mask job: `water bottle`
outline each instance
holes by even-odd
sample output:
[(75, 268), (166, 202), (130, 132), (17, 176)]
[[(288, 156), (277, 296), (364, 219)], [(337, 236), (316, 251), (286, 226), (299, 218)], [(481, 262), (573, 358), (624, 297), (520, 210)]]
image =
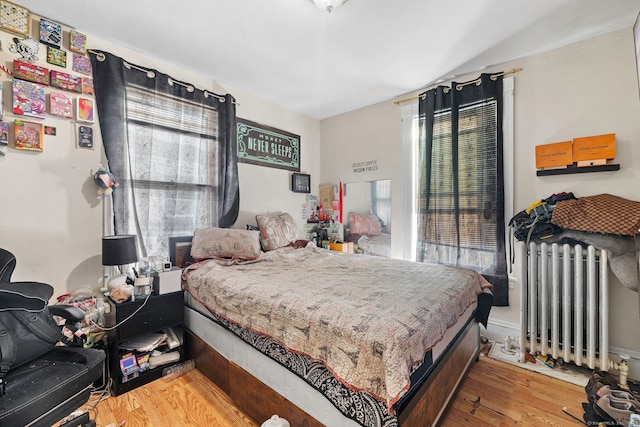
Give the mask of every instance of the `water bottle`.
[(171, 380), (195, 368), (195, 361), (192, 359), (186, 361), (172, 365), (163, 369), (162, 376), (167, 380)]

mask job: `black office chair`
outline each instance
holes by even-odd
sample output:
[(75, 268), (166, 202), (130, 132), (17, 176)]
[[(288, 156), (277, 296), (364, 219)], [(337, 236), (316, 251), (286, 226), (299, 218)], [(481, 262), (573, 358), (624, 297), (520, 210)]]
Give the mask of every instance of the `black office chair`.
[[(20, 366), (10, 369), (4, 380), (4, 395), (0, 396), (0, 426), (50, 426), (60, 421), (88, 401), (95, 382), (103, 377), (105, 362), (105, 352), (98, 349), (87, 349), (80, 347), (56, 346), (44, 354)], [(34, 284), (30, 282), (11, 282), (11, 275), (15, 267), (16, 261), (12, 253), (0, 248), (0, 285), (3, 289), (17, 292)], [(71, 323), (79, 322), (84, 316), (83, 311), (73, 306), (51, 305), (48, 311), (53, 315), (61, 316)], [(69, 427), (82, 426), (95, 426), (86, 413), (64, 425)], [(0, 310), (5, 309), (9, 306), (9, 298), (0, 297)], [(49, 299), (53, 293), (53, 288), (46, 284), (50, 290)]]

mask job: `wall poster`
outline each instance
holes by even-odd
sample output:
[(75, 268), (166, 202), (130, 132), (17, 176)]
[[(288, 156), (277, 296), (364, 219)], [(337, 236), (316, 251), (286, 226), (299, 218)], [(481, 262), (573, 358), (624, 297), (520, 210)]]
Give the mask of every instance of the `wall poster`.
[(300, 170), (300, 136), (292, 133), (239, 118), (237, 118), (237, 151), (238, 161), (242, 163), (247, 163), (299, 172)]

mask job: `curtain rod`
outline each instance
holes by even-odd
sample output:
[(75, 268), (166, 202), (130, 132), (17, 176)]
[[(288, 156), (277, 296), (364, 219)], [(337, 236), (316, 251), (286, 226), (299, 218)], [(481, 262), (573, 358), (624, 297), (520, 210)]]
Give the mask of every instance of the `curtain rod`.
[[(493, 80), (500, 76), (517, 73), (523, 70), (522, 66), (509, 71), (498, 73), (490, 75), (490, 78)], [(481, 83), (481, 79), (479, 78), (468, 82), (457, 84), (456, 87), (459, 91), (463, 87), (468, 85), (475, 84), (479, 85)], [(421, 95), (418, 95), (410, 97), (394, 101), (393, 102), (395, 105), (412, 100), (420, 98), (423, 99), (425, 98)]]
[[(151, 70), (140, 67), (129, 63), (123, 60), (124, 66), (130, 69), (132, 68), (140, 71), (146, 73), (148, 78), (154, 78), (156, 77), (155, 73)], [(171, 87), (175, 84), (181, 85), (186, 88), (188, 92), (192, 92), (196, 89), (193, 85), (181, 82), (182, 81), (175, 80), (168, 76), (168, 83)], [(226, 98), (206, 90), (203, 90), (204, 97), (207, 98), (210, 96), (217, 98), (222, 103), (226, 102)], [(97, 59), (102, 62), (107, 58), (103, 53), (88, 49), (88, 52), (96, 55)], [(241, 105), (235, 101), (232, 102), (236, 105)]]

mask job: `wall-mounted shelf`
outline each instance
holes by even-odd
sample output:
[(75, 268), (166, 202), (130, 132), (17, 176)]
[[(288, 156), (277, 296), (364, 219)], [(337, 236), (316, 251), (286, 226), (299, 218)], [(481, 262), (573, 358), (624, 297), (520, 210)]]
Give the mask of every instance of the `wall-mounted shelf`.
[(620, 164), (609, 164), (607, 165), (593, 166), (583, 167), (579, 167), (571, 166), (564, 169), (539, 170), (536, 172), (537, 176), (545, 176), (558, 175), (573, 174), (582, 173), (597, 172), (612, 171), (616, 171), (620, 169)]

